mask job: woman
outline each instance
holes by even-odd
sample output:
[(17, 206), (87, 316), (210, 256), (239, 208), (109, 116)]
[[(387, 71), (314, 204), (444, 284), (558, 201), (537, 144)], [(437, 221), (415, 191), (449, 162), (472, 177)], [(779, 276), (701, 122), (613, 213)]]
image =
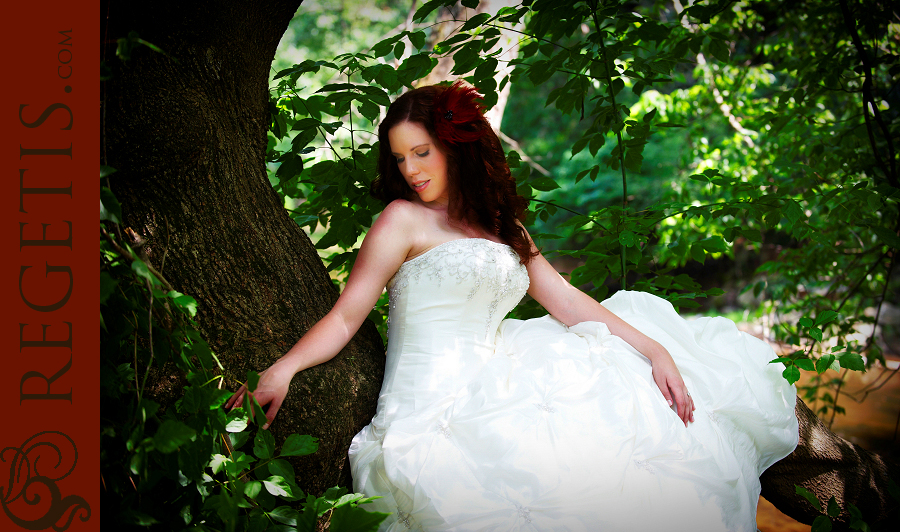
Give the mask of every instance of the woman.
[[(393, 513), (383, 530), (665, 530), (754, 530), (760, 472), (796, 447), (795, 392), (767, 362), (775, 356), (764, 343), (737, 331), (733, 323), (721, 318), (684, 322), (665, 301), (645, 293), (620, 292), (602, 305), (567, 283), (540, 254), (521, 223), (527, 202), (517, 194), (498, 139), (485, 119), (475, 90), (458, 82), (451, 87), (429, 86), (410, 91), (394, 101), (380, 127), (379, 175), (372, 193), (388, 204), (366, 236), (344, 290), (333, 309), (262, 375), (254, 394), (272, 423), (295, 373), (333, 358), (355, 333), (386, 286), (390, 293), (390, 316), (385, 377), (374, 419), (351, 442), (350, 457), (356, 491), (380, 498), (367, 508)], [(502, 320), (526, 292), (551, 313), (534, 321)], [(225, 406), (240, 405), (246, 390), (242, 386)]]

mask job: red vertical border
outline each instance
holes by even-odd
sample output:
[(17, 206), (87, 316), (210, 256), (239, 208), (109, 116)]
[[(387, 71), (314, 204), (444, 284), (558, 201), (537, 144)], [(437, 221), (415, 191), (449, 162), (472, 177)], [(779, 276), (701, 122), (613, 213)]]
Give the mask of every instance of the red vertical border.
[(0, 316), (0, 403), (5, 416), (0, 441), (0, 530), (100, 530), (99, 427), (99, 277), (98, 273), (99, 131), (99, 3), (50, 0), (39, 2), (9, 2), (4, 5), (0, 35), (3, 81), (0, 85), (0, 155), (3, 177), (0, 181), (0, 293), (4, 309)]

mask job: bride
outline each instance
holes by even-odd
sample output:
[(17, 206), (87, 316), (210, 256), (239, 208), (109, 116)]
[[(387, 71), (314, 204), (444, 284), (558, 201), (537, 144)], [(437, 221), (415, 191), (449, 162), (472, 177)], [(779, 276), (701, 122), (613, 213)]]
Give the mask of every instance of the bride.
[[(371, 191), (387, 205), (364, 239), (345, 288), (333, 309), (284, 355), (262, 373), (254, 397), (267, 409), (265, 429), (274, 420), (295, 373), (333, 358), (354, 335), (386, 286), (390, 301), (386, 372), (374, 419), (353, 440), (349, 452), (355, 491), (380, 498), (366, 508), (391, 513), (381, 530), (693, 530), (754, 530), (760, 473), (793, 450), (798, 440), (794, 390), (768, 362), (775, 356), (765, 343), (741, 332), (724, 317), (684, 321), (666, 301), (646, 293), (620, 292), (601, 304), (567, 283), (538, 251), (522, 224), (527, 201), (517, 194), (499, 142), (484, 117), (476, 90), (459, 82), (449, 87), (428, 85), (398, 96), (380, 125), (379, 175)], [(503, 319), (527, 291), (550, 315), (527, 321)], [(225, 404), (229, 409), (243, 403), (244, 386)]]

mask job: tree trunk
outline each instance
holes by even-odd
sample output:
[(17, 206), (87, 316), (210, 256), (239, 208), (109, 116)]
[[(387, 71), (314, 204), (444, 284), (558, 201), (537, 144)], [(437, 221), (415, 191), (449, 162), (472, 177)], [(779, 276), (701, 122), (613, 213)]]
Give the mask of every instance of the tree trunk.
[(834, 520), (835, 530), (850, 530), (849, 502), (858, 507), (865, 522), (885, 530), (897, 530), (900, 520), (899, 502), (888, 493), (890, 480), (900, 481), (900, 468), (897, 463), (883, 458), (843, 439), (832, 432), (799, 397), (795, 409), (799, 423), (800, 441), (794, 452), (765, 471), (761, 477), (762, 495), (782, 512), (800, 522), (810, 524), (820, 513), (805, 499), (796, 493), (795, 485), (801, 486), (815, 494), (824, 509), (832, 496), (842, 509), (841, 514)]
[[(268, 181), (265, 169), (268, 117), (268, 74), (276, 47), (301, 0), (262, 0), (251, 3), (210, 1), (149, 3), (113, 2), (102, 6), (104, 57), (114, 69), (113, 78), (104, 83), (104, 116), (101, 161), (118, 170), (109, 183), (123, 206), (124, 226), (134, 231), (147, 257), (179, 291), (192, 295), (200, 302), (198, 320), (200, 329), (227, 369), (227, 384), (235, 389), (251, 369), (260, 371), (280, 356), (333, 306), (337, 293), (308, 236), (288, 217)], [(298, 484), (310, 493), (318, 493), (331, 486), (347, 483), (346, 457), (351, 437), (372, 418), (383, 374), (384, 348), (374, 325), (368, 321), (344, 351), (332, 361), (298, 375), (272, 429), (278, 442), (293, 432), (319, 437), (320, 449), (315, 455), (295, 460)], [(167, 55), (139, 45), (126, 63), (114, 59), (115, 41), (133, 31)], [(155, 394), (165, 406), (181, 396), (181, 386), (171, 378), (157, 381)]]

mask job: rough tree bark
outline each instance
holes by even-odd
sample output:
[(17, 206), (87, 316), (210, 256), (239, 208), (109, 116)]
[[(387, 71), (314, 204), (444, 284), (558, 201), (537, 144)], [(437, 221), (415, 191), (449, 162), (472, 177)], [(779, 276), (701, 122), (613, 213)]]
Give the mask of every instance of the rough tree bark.
[[(268, 181), (264, 161), (268, 120), (268, 73), (279, 40), (301, 0), (261, 0), (253, 2), (171, 1), (150, 3), (113, 1), (102, 6), (104, 53), (115, 74), (104, 86), (105, 102), (101, 162), (118, 169), (109, 183), (122, 204), (125, 226), (134, 231), (149, 259), (177, 288), (200, 301), (198, 320), (202, 332), (228, 369), (227, 382), (234, 388), (245, 379), (247, 369), (262, 370), (287, 349), (331, 308), (338, 295), (308, 236), (286, 215)], [(294, 462), (299, 484), (312, 494), (347, 481), (346, 456), (351, 437), (372, 417), (383, 372), (384, 349), (374, 325), (368, 322), (335, 360), (297, 376), (272, 430), (279, 442), (293, 432), (319, 437), (320, 451)], [(125, 64), (114, 59), (115, 40), (132, 32), (164, 50), (168, 57), (141, 46)], [(156, 395), (170, 405), (181, 389), (174, 379), (158, 381)]]
[[(103, 54), (114, 69), (114, 78), (105, 82), (101, 162), (118, 169), (110, 184), (123, 206), (124, 224), (134, 231), (148, 257), (180, 291), (193, 295), (200, 302), (199, 325), (213, 348), (227, 366), (232, 387), (243, 379), (247, 369), (262, 369), (285, 351), (334, 304), (337, 294), (310, 240), (285, 213), (267, 180), (264, 161), (268, 120), (268, 73), (277, 44), (301, 0), (211, 1), (180, 2), (170, 0), (155, 3), (103, 2)], [(295, 432), (318, 436), (322, 445), (316, 454), (295, 464), (302, 487), (313, 494), (335, 484), (347, 484), (346, 453), (350, 439), (372, 417), (382, 377), (384, 350), (374, 325), (367, 322), (347, 348), (333, 361), (298, 375), (272, 429), (278, 441)], [(801, 401), (797, 405), (802, 440), (797, 450), (763, 474), (763, 495), (785, 513), (808, 524), (816, 515), (808, 503), (794, 494), (794, 484), (805, 486), (825, 503), (833, 494), (840, 503), (854, 502), (869, 522), (897, 523), (896, 503), (887, 494), (887, 478), (898, 478), (898, 468), (832, 434)], [(166, 51), (168, 57), (143, 47), (125, 64), (112, 60), (116, 40), (132, 31)], [(174, 401), (180, 390), (175, 379), (157, 382), (158, 396)]]
[(850, 530), (849, 502), (860, 508), (863, 519), (869, 524), (884, 530), (896, 530), (900, 522), (898, 503), (887, 491), (890, 479), (900, 483), (900, 465), (868, 451), (832, 433), (807, 405), (798, 398), (795, 410), (799, 422), (800, 442), (792, 454), (772, 466), (761, 475), (762, 496), (787, 515), (800, 522), (810, 524), (820, 514), (801, 496), (796, 494), (795, 484), (801, 486), (815, 494), (824, 508), (832, 495), (842, 509), (840, 516), (834, 520), (834, 530)]

